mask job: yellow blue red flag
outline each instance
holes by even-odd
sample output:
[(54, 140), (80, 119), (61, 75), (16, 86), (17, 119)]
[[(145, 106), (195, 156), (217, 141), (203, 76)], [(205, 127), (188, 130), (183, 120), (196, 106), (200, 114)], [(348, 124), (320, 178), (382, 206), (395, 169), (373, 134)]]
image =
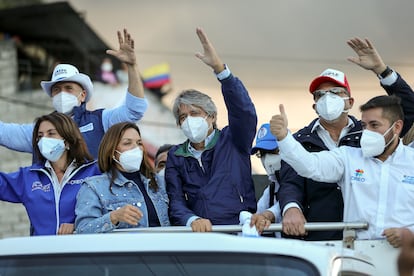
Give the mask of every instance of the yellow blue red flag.
[(159, 88), (163, 86), (165, 84), (170, 82), (170, 67), (168, 63), (160, 63), (162, 64), (158, 64), (146, 69), (142, 72), (143, 83), (146, 88), (150, 89)]

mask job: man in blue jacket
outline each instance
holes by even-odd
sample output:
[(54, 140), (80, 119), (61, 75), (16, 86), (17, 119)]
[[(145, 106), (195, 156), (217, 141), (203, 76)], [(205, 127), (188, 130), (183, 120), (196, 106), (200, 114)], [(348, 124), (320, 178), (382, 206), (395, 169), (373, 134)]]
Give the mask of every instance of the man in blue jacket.
[(166, 168), (166, 184), (170, 201), (169, 212), (172, 224), (191, 226), (194, 232), (206, 232), (211, 231), (212, 225), (239, 224), (239, 213), (244, 210), (254, 213), (256, 209), (256, 204), (254, 186), (251, 174), (250, 151), (255, 134), (257, 119), (255, 108), (245, 88), (239, 79), (233, 76), (227, 66), (223, 64), (204, 32), (198, 28), (197, 33), (204, 50), (204, 54), (199, 53), (195, 55), (213, 69), (222, 85), (222, 91), (225, 103), (227, 107), (229, 125), (221, 130), (217, 129), (216, 123), (217, 117), (217, 108), (209, 96), (195, 90), (185, 90), (176, 98), (173, 109), (177, 124), (181, 127), (188, 140), (182, 144), (175, 146), (169, 151)]
[[(42, 89), (52, 98), (54, 110), (71, 116), (78, 126), (86, 142), (89, 152), (97, 159), (99, 143), (107, 129), (114, 124), (125, 121), (136, 122), (141, 119), (148, 106), (147, 100), (144, 97), (144, 88), (139, 73), (134, 47), (134, 41), (129, 33), (124, 29), (123, 35), (118, 31), (119, 50), (107, 50), (107, 54), (113, 55), (126, 65), (128, 69), (128, 90), (124, 103), (116, 108), (108, 109), (87, 110), (86, 105), (92, 95), (93, 89), (93, 85), (89, 76), (79, 72), (75, 66), (68, 64), (60, 64), (55, 67), (52, 76), (51, 81), (41, 81)], [(0, 145), (4, 146), (10, 149), (23, 152), (32, 152), (32, 140), (33, 124), (23, 124), (5, 123), (0, 121)]]
[[(295, 139), (299, 141), (308, 152), (318, 152), (324, 150), (330, 150), (343, 145), (355, 147), (360, 147), (361, 129), (361, 122), (354, 117), (347, 114), (354, 102), (346, 76), (342, 72), (331, 69), (327, 69), (310, 83), (309, 91), (313, 96), (315, 102), (313, 106), (319, 116), (308, 125), (294, 134)], [(303, 225), (307, 222), (339, 222), (343, 220), (343, 214), (344, 204), (339, 186), (317, 181), (299, 176), (290, 166), (283, 162), (280, 173), (281, 179), (281, 186), (279, 192), (279, 197), (283, 218), (283, 233), (288, 236), (302, 237), (306, 240), (335, 240), (342, 239), (342, 231), (319, 231), (306, 233)], [(366, 69), (370, 70), (378, 76), (383, 87), (389, 95), (396, 95), (402, 99), (401, 103), (404, 111), (404, 127), (401, 133), (401, 137), (408, 131), (414, 120), (414, 93), (407, 83), (394, 71), (384, 64), (380, 56), (370, 41), (353, 38), (346, 43), (357, 53), (358, 57), (352, 57), (348, 60)]]

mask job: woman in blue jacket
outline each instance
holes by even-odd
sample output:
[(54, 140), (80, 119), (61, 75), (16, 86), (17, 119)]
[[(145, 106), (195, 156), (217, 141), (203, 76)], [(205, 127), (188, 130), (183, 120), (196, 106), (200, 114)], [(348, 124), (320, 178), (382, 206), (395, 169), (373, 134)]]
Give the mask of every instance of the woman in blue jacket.
[(69, 234), (73, 233), (75, 217), (75, 201), (80, 185), (86, 178), (100, 173), (87, 149), (86, 144), (77, 126), (72, 119), (64, 114), (56, 112), (39, 117), (35, 122), (32, 140), (34, 160), (34, 164), (11, 173), (0, 173), (0, 200), (16, 203), (21, 203), (25, 206), (31, 225), (31, 235), (42, 235)]
[(140, 131), (136, 124), (126, 122), (117, 124), (108, 129), (103, 138), (99, 147), (98, 158), (99, 167), (103, 174), (89, 179), (82, 185), (77, 198), (75, 227), (77, 233), (103, 233), (122, 228), (147, 227), (166, 226), (170, 225), (168, 214), (168, 199), (165, 188), (165, 182), (163, 177), (157, 178), (149, 161), (142, 142)]

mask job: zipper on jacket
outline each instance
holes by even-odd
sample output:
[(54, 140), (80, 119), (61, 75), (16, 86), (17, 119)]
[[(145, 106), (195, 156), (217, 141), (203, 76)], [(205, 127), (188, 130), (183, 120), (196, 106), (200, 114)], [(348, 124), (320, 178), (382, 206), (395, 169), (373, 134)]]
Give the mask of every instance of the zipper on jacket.
[(197, 159), (198, 162), (201, 169), (202, 169), (203, 173), (205, 173), (205, 172), (202, 162), (201, 157)]

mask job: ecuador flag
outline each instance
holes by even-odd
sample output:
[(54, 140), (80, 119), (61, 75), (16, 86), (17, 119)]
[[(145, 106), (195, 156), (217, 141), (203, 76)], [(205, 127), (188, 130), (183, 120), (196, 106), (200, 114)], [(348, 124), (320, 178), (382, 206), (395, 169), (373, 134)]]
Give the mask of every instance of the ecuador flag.
[(142, 72), (143, 83), (145, 88), (151, 89), (155, 89), (160, 88), (165, 84), (170, 82), (170, 67), (168, 63), (161, 63), (148, 68)]

